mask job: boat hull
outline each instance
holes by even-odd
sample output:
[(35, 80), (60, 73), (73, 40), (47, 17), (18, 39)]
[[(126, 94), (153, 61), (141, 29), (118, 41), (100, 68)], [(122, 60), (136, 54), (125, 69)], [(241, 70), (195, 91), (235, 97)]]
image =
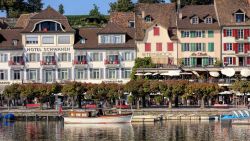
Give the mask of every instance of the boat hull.
[(86, 118), (82, 117), (84, 118), (78, 117), (64, 117), (64, 123), (69, 124), (104, 124), (121, 123), (131, 123), (132, 119), (132, 114), (126, 114), (122, 115), (116, 115), (104, 116), (96, 117)]

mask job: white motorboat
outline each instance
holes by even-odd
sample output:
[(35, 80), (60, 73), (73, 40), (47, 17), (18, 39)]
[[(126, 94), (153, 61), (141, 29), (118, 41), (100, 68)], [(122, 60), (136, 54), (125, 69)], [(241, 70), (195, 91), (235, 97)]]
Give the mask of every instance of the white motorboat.
[(122, 123), (131, 123), (132, 119), (132, 113), (127, 114), (123, 114), (107, 115), (103, 115), (99, 116), (93, 115), (93, 110), (92, 112), (80, 111), (71, 111), (68, 117), (64, 117), (64, 123), (69, 124), (105, 124)]

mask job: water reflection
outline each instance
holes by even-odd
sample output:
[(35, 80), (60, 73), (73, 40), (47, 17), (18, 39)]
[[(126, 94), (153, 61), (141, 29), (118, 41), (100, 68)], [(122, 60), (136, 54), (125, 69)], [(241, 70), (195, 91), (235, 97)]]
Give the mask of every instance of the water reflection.
[(132, 141), (151, 140), (159, 141), (157, 140), (176, 141), (192, 141), (196, 140), (213, 141), (224, 141), (235, 140), (246, 141), (250, 139), (250, 126), (241, 126), (233, 125), (229, 122), (212, 122), (190, 121), (165, 121), (167, 122), (150, 123), (116, 124), (90, 125), (86, 124), (80, 125), (63, 124), (63, 122), (22, 122), (8, 123), (2, 122), (0, 125), (0, 140), (19, 140), (31, 141), (38, 140), (55, 140), (62, 141), (60, 140), (71, 141), (83, 140), (90, 141), (94, 140), (111, 141)]

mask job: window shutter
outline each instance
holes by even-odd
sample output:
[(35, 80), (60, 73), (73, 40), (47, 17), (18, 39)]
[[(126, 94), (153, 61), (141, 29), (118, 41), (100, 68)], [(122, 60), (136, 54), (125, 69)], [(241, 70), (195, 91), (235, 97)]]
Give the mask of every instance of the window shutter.
[(40, 53), (36, 54), (36, 61), (39, 62), (40, 60), (40, 54), (38, 54)]
[(227, 57), (224, 57), (224, 66), (227, 62)]
[(233, 65), (236, 65), (236, 57), (233, 57)]
[(249, 43), (245, 43), (244, 45), (244, 49), (245, 53), (248, 53), (249, 47)]
[(58, 80), (61, 80), (61, 69), (58, 69)]
[(36, 70), (37, 76), (37, 80), (39, 83), (40, 79), (40, 69), (38, 69)]
[(168, 44), (167, 42), (168, 50), (169, 51), (173, 51), (173, 43), (169, 42)]
[(103, 53), (101, 53), (103, 52), (99, 53), (99, 61), (103, 61)]
[(131, 52), (131, 61), (135, 60), (135, 57), (134, 52)]
[(30, 62), (30, 54), (28, 54), (30, 53), (26, 54), (26, 61), (29, 62)]
[(227, 30), (225, 29), (223, 30), (224, 34), (223, 32), (224, 37), (227, 37)]
[(46, 77), (45, 74), (45, 70), (42, 70), (42, 82), (45, 83), (46, 82), (46, 78), (45, 80)]
[(104, 69), (102, 68), (98, 71), (100, 71), (100, 79), (103, 79), (104, 77), (103, 73), (104, 75)]
[(61, 62), (62, 58), (61, 59), (62, 55), (61, 53), (58, 53), (58, 62)]
[(185, 36), (184, 31), (181, 31), (181, 37), (184, 38)]
[(250, 57), (247, 57), (247, 64), (250, 65)]
[(239, 31), (237, 29), (233, 29), (233, 37), (238, 37), (237, 33), (238, 35), (237, 31)]
[(162, 51), (162, 43), (156, 43), (156, 51)]
[(184, 52), (185, 44), (183, 43), (181, 43), (181, 48), (182, 52)]
[(23, 80), (24, 78), (24, 70), (20, 70), (20, 80)]
[(145, 52), (150, 52), (151, 50), (151, 43), (145, 43)]
[(190, 34), (191, 34), (191, 38), (194, 38), (195, 36), (195, 31), (191, 31)]
[(4, 54), (4, 62), (8, 62), (8, 54)]
[(68, 53), (68, 62), (71, 62), (71, 53)]
[(90, 73), (90, 79), (94, 78), (93, 77), (93, 69), (91, 68), (89, 69)]
[(108, 69), (106, 68), (105, 74), (106, 72), (105, 79), (108, 79)]
[(11, 76), (11, 80), (14, 80), (14, 70), (10, 70)]
[(72, 76), (71, 69), (72, 68), (69, 68), (68, 71), (68, 80), (71, 80), (71, 74)]
[(202, 37), (205, 38), (205, 31), (202, 31)]
[(4, 70), (4, 80), (8, 80), (8, 70)]
[(123, 68), (121, 68), (121, 77), (122, 79), (125, 78), (125, 69)]
[(206, 43), (203, 43), (202, 46), (202, 51), (205, 52), (206, 50)]
[(120, 77), (119, 72), (119, 68), (116, 68), (116, 79), (119, 79), (119, 75)]
[(84, 69), (84, 78), (87, 79), (88, 79), (88, 70), (86, 69)]
[(249, 36), (249, 29), (244, 29), (244, 37), (246, 40)]
[(153, 28), (154, 32), (154, 36), (159, 36), (160, 35), (160, 31), (159, 27), (155, 27)]
[(89, 57), (89, 61), (93, 61), (93, 53), (90, 53)]
[(195, 52), (194, 51), (196, 50), (195, 47), (196, 44), (195, 43), (191, 43), (191, 51)]
[(238, 53), (238, 44), (237, 43), (233, 43), (233, 50), (236, 52), (234, 53)]
[(30, 80), (30, 70), (28, 69), (26, 69), (26, 79), (29, 80)]
[(224, 51), (227, 51), (227, 43), (224, 43)]

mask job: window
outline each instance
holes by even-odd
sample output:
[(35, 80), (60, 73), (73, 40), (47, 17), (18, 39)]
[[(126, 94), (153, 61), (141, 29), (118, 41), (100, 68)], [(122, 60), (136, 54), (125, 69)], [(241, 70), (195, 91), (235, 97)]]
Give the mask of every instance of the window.
[(122, 36), (120, 35), (114, 35), (113, 38), (113, 42), (110, 42), (116, 44), (122, 43)]
[(199, 37), (203, 37), (204, 39), (205, 35), (205, 31), (190, 31), (190, 37), (192, 38)]
[(68, 75), (68, 69), (59, 69), (58, 72), (58, 79), (61, 80), (68, 80), (69, 76), (68, 77), (69, 73)]
[(150, 21), (151, 23), (152, 19), (150, 16), (146, 16), (145, 18), (145, 22), (149, 23)]
[(7, 80), (8, 78), (8, 70), (0, 70), (0, 80)]
[(43, 56), (43, 61), (47, 64), (51, 64), (55, 61), (55, 57), (53, 56)]
[(239, 43), (238, 46), (238, 51), (239, 53), (243, 53), (244, 51), (244, 43)]
[(232, 51), (233, 50), (232, 43), (227, 43), (226, 46), (226, 50), (228, 51)]
[(70, 36), (59, 36), (58, 39), (58, 43), (61, 44), (70, 44)]
[(91, 74), (92, 77), (90, 78), (95, 79), (100, 79), (100, 70), (98, 69), (93, 69), (92, 72), (92, 76)]
[(182, 51), (189, 51), (190, 50), (189, 46), (190, 48), (190, 44), (188, 43), (182, 43)]
[(205, 23), (208, 24), (212, 24), (213, 22), (213, 18), (209, 17), (205, 19)]
[(245, 22), (245, 14), (243, 13), (235, 13), (236, 22), (238, 23), (243, 22)]
[(116, 69), (107, 69), (108, 72), (105, 73), (108, 73), (108, 79), (116, 79)]
[(48, 32), (49, 31), (62, 31), (60, 24), (59, 24), (55, 22), (49, 21), (46, 21), (42, 22), (36, 25), (35, 30), (36, 31)]
[(80, 62), (87, 61), (86, 56), (84, 55), (77, 55), (79, 56), (75, 56), (77, 57), (77, 61)]
[(14, 63), (19, 63), (23, 62), (23, 56), (13, 56), (13, 59)]
[(243, 29), (239, 29), (237, 30), (238, 34), (237, 32), (237, 38), (242, 39), (244, 38), (244, 30)]
[(214, 65), (214, 58), (208, 58), (208, 65)]
[(183, 61), (183, 65), (185, 66), (189, 66), (190, 64), (190, 58), (184, 58)]
[(197, 31), (194, 33), (196, 33), (195, 37), (202, 37), (202, 31)]
[(181, 36), (182, 38), (189, 37), (190, 32), (188, 31), (181, 31)]
[(105, 44), (103, 43), (109, 43), (109, 36), (105, 35), (101, 35), (101, 43)]
[(54, 36), (46, 36), (42, 37), (42, 43), (45, 44), (54, 44)]
[(31, 54), (27, 54), (28, 60), (30, 62), (35, 62), (40, 61), (39, 58), (39, 54), (35, 53), (29, 53)]
[(45, 77), (44, 80), (45, 78), (45, 82), (53, 82), (54, 74), (55, 73), (51, 70), (45, 70), (45, 76), (42, 77)]
[(232, 30), (230, 29), (226, 29), (226, 35), (228, 36), (232, 36)]
[(59, 53), (58, 56), (58, 61), (62, 62), (71, 61), (71, 54), (69, 53)]
[(160, 28), (159, 27), (155, 27), (153, 28), (154, 32), (154, 36), (159, 36), (160, 34)]
[(212, 38), (213, 36), (214, 38), (214, 31), (210, 30), (208, 30), (208, 37)]
[(0, 54), (0, 62), (7, 62), (8, 60), (8, 54)]
[(150, 52), (151, 50), (151, 43), (145, 43), (145, 52)]
[(123, 57), (124, 59), (122, 60), (127, 61), (133, 61), (134, 59), (134, 53), (132, 52), (124, 52)]
[(196, 43), (196, 50), (194, 51), (203, 51), (202, 43)]
[(123, 35), (100, 35), (102, 45), (103, 44), (111, 44), (109, 43), (113, 44), (117, 44), (124, 43), (126, 42), (123, 40)]
[(212, 42), (213, 43), (208, 43), (208, 52), (213, 52), (214, 50), (214, 43)]
[(21, 78), (21, 71), (19, 70), (14, 70), (14, 78), (12, 79), (16, 80), (20, 80)]
[(156, 43), (156, 51), (162, 51), (162, 43)]
[(193, 25), (194, 24), (198, 24), (199, 22), (199, 18), (197, 17), (193, 17), (191, 21)]
[(231, 57), (227, 57), (226, 60), (227, 60), (227, 64), (232, 65), (233, 63), (233, 58)]
[(80, 44), (85, 44), (86, 43), (86, 39), (82, 38), (81, 40), (80, 38)]
[(38, 44), (38, 37), (36, 36), (26, 36), (26, 44)]
[(85, 69), (76, 69), (76, 79), (87, 79), (87, 70)]
[(123, 69), (122, 75), (123, 73), (123, 78), (128, 79), (130, 78), (131, 73), (131, 69)]
[(91, 61), (102, 61), (103, 59), (102, 55), (104, 54), (101, 53), (90, 53)]
[(167, 43), (167, 50), (169, 51), (173, 51), (173, 43)]
[(12, 45), (15, 46), (17, 46), (18, 40), (14, 39), (12, 41)]
[(130, 28), (134, 28), (135, 26), (135, 21), (129, 21), (129, 26)]
[(37, 71), (35, 70), (29, 70), (28, 76), (29, 74), (29, 80), (31, 80), (36, 81), (37, 79)]

